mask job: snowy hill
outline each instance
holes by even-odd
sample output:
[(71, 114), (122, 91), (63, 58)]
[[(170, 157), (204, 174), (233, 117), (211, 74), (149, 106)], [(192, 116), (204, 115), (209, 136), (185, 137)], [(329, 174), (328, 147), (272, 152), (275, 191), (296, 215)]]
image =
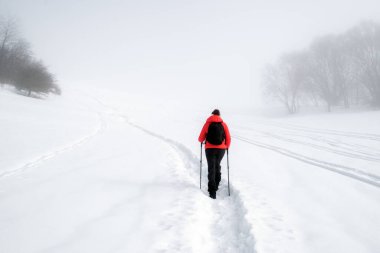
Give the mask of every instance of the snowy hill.
[(197, 140), (200, 129), (212, 109), (186, 100), (166, 99), (100, 90), (85, 92), (70, 90), (61, 97), (51, 97), (45, 100), (31, 99), (0, 90), (0, 252), (250, 252), (356, 252), (376, 252), (380, 250), (377, 231), (380, 226), (380, 112), (333, 114), (279, 118), (258, 117), (230, 108), (221, 108), (222, 117), (229, 125), (232, 135), (230, 154), (231, 197), (227, 196), (226, 158), (222, 162), (222, 184), (215, 201), (207, 196), (207, 168), (205, 159), (202, 170), (202, 191), (199, 190), (199, 165), (200, 145)]

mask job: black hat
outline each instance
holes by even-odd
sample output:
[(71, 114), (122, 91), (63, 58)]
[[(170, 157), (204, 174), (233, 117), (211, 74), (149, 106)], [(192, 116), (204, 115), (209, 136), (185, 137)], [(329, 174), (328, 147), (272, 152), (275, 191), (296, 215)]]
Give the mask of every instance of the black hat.
[(215, 115), (221, 116), (220, 115), (220, 111), (218, 109), (214, 109), (216, 110), (213, 110), (212, 114)]

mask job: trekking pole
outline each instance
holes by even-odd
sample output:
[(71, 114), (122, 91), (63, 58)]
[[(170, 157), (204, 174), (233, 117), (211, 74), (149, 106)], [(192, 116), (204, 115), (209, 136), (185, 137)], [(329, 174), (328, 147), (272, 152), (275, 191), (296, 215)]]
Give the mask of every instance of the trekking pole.
[(203, 142), (201, 142), (201, 146), (200, 153), (201, 151), (200, 158), (200, 188), (201, 190), (201, 186), (202, 172), (202, 152)]
[(227, 163), (228, 177), (228, 193), (230, 197), (230, 191), (229, 176), (229, 151), (227, 148)]

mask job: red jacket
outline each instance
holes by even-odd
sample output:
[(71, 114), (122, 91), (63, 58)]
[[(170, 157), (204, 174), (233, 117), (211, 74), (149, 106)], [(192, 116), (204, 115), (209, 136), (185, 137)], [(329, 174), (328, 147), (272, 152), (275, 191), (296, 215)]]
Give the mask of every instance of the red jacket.
[(225, 142), (219, 145), (214, 145), (207, 142), (206, 143), (206, 149), (210, 148), (227, 149), (229, 148), (231, 142), (231, 138), (229, 130), (227, 124), (223, 122), (222, 118), (220, 116), (216, 115), (211, 115), (207, 120), (202, 129), (198, 139), (200, 143), (201, 142), (205, 141), (208, 129), (209, 126), (211, 122), (222, 122), (223, 128), (224, 126), (225, 136)]

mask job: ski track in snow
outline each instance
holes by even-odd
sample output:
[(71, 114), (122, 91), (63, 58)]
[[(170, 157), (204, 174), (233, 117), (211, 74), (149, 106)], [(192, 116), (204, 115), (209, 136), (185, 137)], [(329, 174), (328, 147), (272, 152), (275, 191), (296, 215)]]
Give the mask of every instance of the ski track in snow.
[(335, 148), (337, 148), (355, 153), (361, 154), (365, 156), (373, 157), (378, 158), (380, 155), (380, 150), (377, 151), (372, 147), (367, 146), (356, 143), (350, 143), (342, 141), (343, 140), (329, 138), (325, 136), (317, 135), (314, 136), (291, 133), (287, 135), (305, 138), (309, 139), (313, 141), (320, 142), (324, 144), (326, 144)]
[[(320, 145), (315, 144), (311, 142), (301, 141), (290, 138), (288, 138), (274, 134), (269, 132), (257, 130), (253, 130), (256, 131), (254, 132), (261, 133), (263, 137), (267, 137), (297, 144), (303, 145), (309, 147), (311, 147), (318, 150), (325, 151), (352, 158), (365, 160), (367, 161), (380, 162), (380, 154), (372, 154), (368, 152), (364, 152), (356, 149), (349, 149), (345, 148), (342, 150), (343, 149), (332, 148)], [(332, 146), (337, 147), (339, 144), (334, 143), (333, 141), (329, 141), (328, 144)], [(307, 136), (297, 135), (301, 137), (305, 137)], [(291, 134), (291, 136), (296, 136), (295, 134)], [(312, 139), (313, 138), (308, 136), (308, 138)], [(317, 141), (322, 141), (319, 139), (317, 139)]]
[[(180, 221), (182, 227), (187, 234), (202, 233), (203, 238), (195, 237), (190, 238), (193, 242), (184, 242), (186, 235), (182, 234), (174, 235), (171, 242), (158, 246), (158, 252), (200, 252), (251, 253), (255, 252), (255, 240), (253, 235), (251, 226), (246, 217), (247, 211), (238, 190), (230, 184), (231, 194), (230, 198), (228, 195), (227, 183), (222, 179), (219, 191), (218, 190), (217, 201), (211, 200), (208, 196), (207, 190), (203, 186), (202, 191), (205, 196), (199, 200), (194, 195), (193, 199), (188, 199), (178, 198), (178, 202), (170, 212), (168, 212), (167, 217), (161, 225), (166, 230), (170, 230), (174, 222)], [(155, 138), (159, 139), (168, 145), (180, 158), (180, 162), (185, 169), (187, 175), (181, 175), (177, 176), (181, 182), (184, 177), (188, 177), (194, 186), (199, 184), (199, 158), (183, 144), (158, 134), (130, 121), (128, 117), (116, 109), (105, 104), (97, 98), (92, 98), (106, 108), (110, 109), (128, 124)], [(207, 177), (203, 176), (202, 185), (207, 187)], [(198, 247), (198, 249), (189, 250), (191, 248)], [(203, 226), (204, 230), (199, 228)], [(178, 163), (173, 169), (178, 166)]]
[(41, 163), (54, 158), (61, 154), (66, 153), (64, 152), (70, 151), (84, 144), (90, 140), (104, 132), (107, 126), (107, 123), (104, 117), (100, 112), (96, 112), (98, 117), (98, 124), (91, 134), (82, 137), (64, 146), (52, 151), (46, 153), (28, 162), (23, 165), (13, 169), (7, 170), (1, 173), (0, 174), (0, 179), (20, 173), (28, 169), (33, 168), (41, 164)]
[[(380, 153), (380, 149), (378, 149), (372, 145), (372, 146), (351, 142), (343, 141), (352, 138), (359, 140), (371, 141), (377, 144), (380, 142), (380, 135), (360, 133), (346, 132), (337, 133), (339, 132), (334, 130), (314, 129), (309, 129), (304, 127), (298, 126), (294, 126), (281, 125), (273, 123), (253, 122), (266, 127), (275, 127), (275, 130), (280, 132), (282, 136), (299, 137), (317, 142), (328, 145), (332, 147), (346, 151), (350, 151), (356, 153), (362, 154), (369, 157), (379, 159)], [(252, 132), (266, 134), (272, 134), (267, 131), (263, 131), (252, 126), (248, 126), (238, 125), (237, 128), (244, 130), (248, 130)], [(346, 138), (340, 139), (339, 137), (341, 136)]]
[(321, 134), (326, 135), (332, 135), (362, 139), (376, 141), (380, 141), (380, 135), (376, 134), (363, 133), (344, 131), (340, 131), (328, 129), (322, 129), (300, 126), (289, 124), (279, 123), (269, 122), (271, 123), (265, 122), (255, 122), (255, 124), (268, 125), (274, 126), (283, 129), (295, 130), (299, 132), (299, 131), (304, 132)]
[(282, 154), (282, 155), (296, 159), (302, 162), (316, 166), (320, 168), (326, 169), (331, 171), (368, 184), (376, 187), (380, 187), (380, 177), (360, 170), (355, 168), (341, 165), (328, 162), (303, 155), (278, 146), (271, 145), (257, 141), (237, 135), (233, 135), (234, 138), (247, 143), (253, 145), (273, 151)]

